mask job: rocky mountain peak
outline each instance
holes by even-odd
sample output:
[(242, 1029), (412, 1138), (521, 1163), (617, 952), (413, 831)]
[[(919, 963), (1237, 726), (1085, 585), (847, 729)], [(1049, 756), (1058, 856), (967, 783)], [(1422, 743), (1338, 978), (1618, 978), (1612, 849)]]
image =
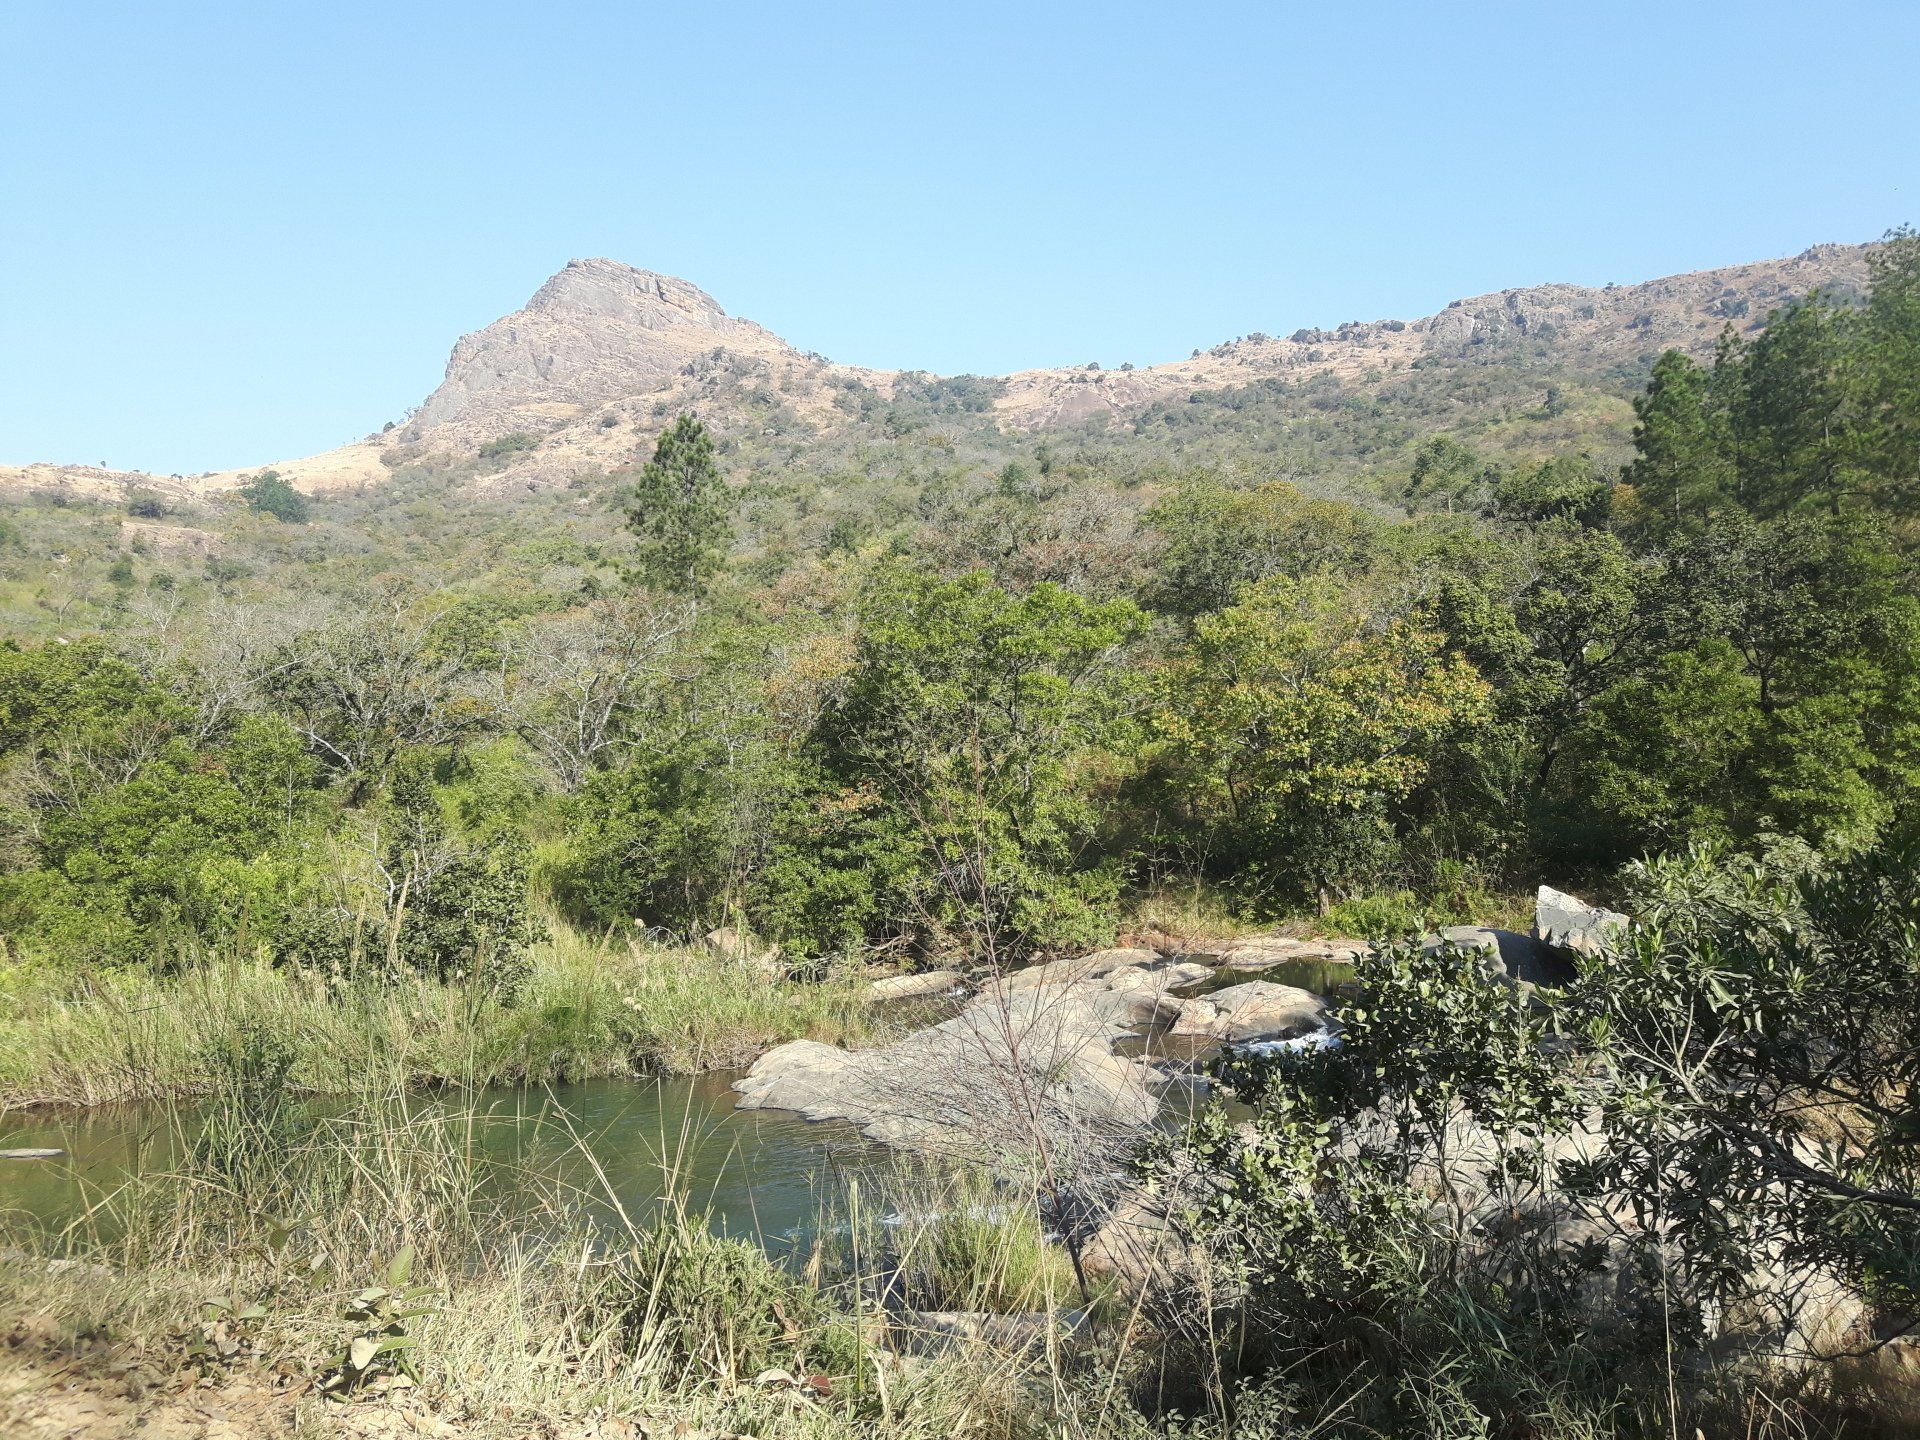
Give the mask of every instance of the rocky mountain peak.
[(603, 258), (574, 259), (543, 283), (526, 305), (525, 312), (554, 316), (589, 316), (638, 324), (649, 329), (665, 329), (683, 325), (710, 326), (730, 318), (712, 297), (688, 281)]
[(543, 283), (523, 308), (456, 342), (442, 383), (421, 406), (406, 428), (406, 439), (476, 443), (520, 431), (542, 432), (611, 400), (656, 390), (696, 357), (719, 349), (771, 358), (797, 355), (788, 343), (751, 321), (728, 315), (712, 297), (686, 281), (601, 258), (575, 259)]

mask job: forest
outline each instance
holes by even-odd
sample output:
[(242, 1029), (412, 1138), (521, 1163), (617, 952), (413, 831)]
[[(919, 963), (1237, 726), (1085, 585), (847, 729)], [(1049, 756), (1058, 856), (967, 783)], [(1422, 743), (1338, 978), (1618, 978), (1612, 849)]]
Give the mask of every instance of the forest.
[[(1915, 613), (1904, 500), (1915, 466), (1916, 242), (1901, 236), (1876, 256), (1873, 295), (1858, 308), (1811, 299), (1703, 365), (1669, 353), (1635, 403), (1634, 456), (1615, 474), (1581, 456), (1502, 461), (1444, 432), (1413, 444), (1408, 468), (1379, 482), (1410, 515), (1198, 464), (1096, 490), (1049, 453), (1007, 460), (974, 496), (923, 486), (918, 517), (837, 516), (815, 544), (738, 514), (770, 502), (730, 485), (712, 436), (690, 416), (668, 428), (649, 463), (573, 500), (608, 512), (600, 537), (534, 532), (513, 548), (543, 552), (545, 585), (528, 584), (515, 554), (461, 587), (420, 583), (402, 552), (364, 578), (341, 536), (310, 536), (309, 503), (269, 473), (242, 492), (250, 518), (293, 563), (264, 585), (221, 556), (192, 579), (124, 555), (105, 577), (102, 624), (0, 650), (0, 754), (6, 766), (0, 922), (18, 964), (157, 967), (240, 936), (289, 963), (348, 971), (392, 962), (443, 977), (469, 958), (507, 985), (547, 910), (584, 929), (637, 925), (685, 938), (736, 925), (800, 960), (874, 947), (916, 962), (993, 939), (1011, 957), (1109, 940), (1140, 897), (1181, 888), (1250, 921), (1345, 909), (1362, 926), (1455, 914), (1540, 880), (1599, 886), (1628, 859), (1697, 846), (1843, 853), (1886, 833), (1916, 784)], [(16, 520), (12, 574), (31, 575)]]

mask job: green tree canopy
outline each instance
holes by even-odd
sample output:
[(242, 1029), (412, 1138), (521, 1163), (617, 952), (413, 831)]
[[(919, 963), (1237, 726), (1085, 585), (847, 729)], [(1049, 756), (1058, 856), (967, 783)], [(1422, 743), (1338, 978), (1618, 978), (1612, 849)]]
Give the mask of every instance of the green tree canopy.
[(693, 596), (702, 592), (723, 561), (730, 534), (728, 490), (714, 457), (713, 442), (703, 423), (683, 412), (659, 438), (653, 455), (626, 493), (627, 526), (638, 539), (631, 570), (640, 581), (670, 593)]

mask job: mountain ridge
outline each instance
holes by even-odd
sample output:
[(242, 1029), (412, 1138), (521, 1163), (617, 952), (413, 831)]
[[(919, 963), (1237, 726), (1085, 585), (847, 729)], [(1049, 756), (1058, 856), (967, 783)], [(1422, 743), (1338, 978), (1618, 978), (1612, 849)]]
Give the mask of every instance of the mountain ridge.
[[(553, 484), (630, 463), (672, 411), (716, 407), (721, 390), (760, 397), (780, 422), (823, 433), (862, 422), (863, 399), (889, 402), (917, 372), (835, 364), (726, 309), (690, 281), (599, 257), (571, 260), (546, 280), (521, 308), (455, 341), (441, 382), (401, 424), (319, 455), (270, 463), (300, 488), (315, 491), (365, 487), (422, 458), (506, 454), (485, 476), (487, 484)], [(1421, 364), (1464, 364), (1520, 351), (1562, 357), (1584, 372), (1632, 374), (1667, 347), (1708, 354), (1725, 326), (1755, 331), (1770, 311), (1815, 289), (1856, 293), (1864, 288), (1869, 245), (1828, 243), (1785, 257), (1600, 287), (1550, 283), (1460, 298), (1430, 316), (1299, 329), (1284, 337), (1254, 333), (1148, 368), (1044, 367), (977, 379), (993, 394), (985, 415), (1002, 430), (1027, 431), (1116, 421), (1163, 401), (1275, 382), (1299, 383), (1324, 376), (1363, 389)], [(0, 465), (0, 487), (112, 493), (139, 485), (190, 496), (232, 489), (260, 466), (182, 477), (47, 464)], [(761, 417), (717, 416), (722, 428)]]

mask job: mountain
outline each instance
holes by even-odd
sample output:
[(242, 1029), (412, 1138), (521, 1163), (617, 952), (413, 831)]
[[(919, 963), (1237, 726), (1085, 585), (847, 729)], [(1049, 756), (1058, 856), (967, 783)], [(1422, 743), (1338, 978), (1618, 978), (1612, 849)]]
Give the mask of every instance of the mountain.
[(413, 440), (432, 433), (484, 440), (523, 429), (541, 429), (577, 416), (582, 409), (661, 388), (687, 363), (716, 349), (774, 360), (800, 360), (793, 346), (755, 323), (728, 315), (710, 296), (688, 282), (603, 259), (571, 260), (540, 287), (524, 308), (456, 342), (442, 384), (423, 402), (403, 433)]
[[(873, 410), (928, 391), (929, 375), (835, 365), (738, 316), (687, 281), (600, 258), (571, 261), (541, 286), (523, 308), (456, 342), (441, 383), (404, 423), (322, 455), (272, 463), (298, 487), (318, 491), (378, 484), (404, 464), (484, 461), (475, 477), (490, 486), (561, 484), (583, 474), (631, 463), (673, 412), (692, 408), (724, 433), (823, 435), (872, 422)], [(1364, 395), (1421, 369), (1463, 370), (1493, 365), (1592, 382), (1623, 396), (1637, 387), (1658, 352), (1673, 346), (1704, 356), (1723, 329), (1758, 330), (1771, 310), (1814, 289), (1857, 295), (1865, 287), (1867, 245), (1822, 244), (1794, 256), (1619, 286), (1541, 285), (1458, 300), (1428, 318), (1347, 323), (1278, 337), (1255, 333), (1151, 367), (1034, 369), (992, 379), (942, 382), (962, 415), (1009, 432), (1113, 424), (1170, 401), (1214, 397), (1265, 383), (1334, 383)], [(137, 484), (187, 494), (229, 490), (249, 472), (228, 471), (186, 479), (48, 465), (0, 467), (0, 487), (114, 493)]]

